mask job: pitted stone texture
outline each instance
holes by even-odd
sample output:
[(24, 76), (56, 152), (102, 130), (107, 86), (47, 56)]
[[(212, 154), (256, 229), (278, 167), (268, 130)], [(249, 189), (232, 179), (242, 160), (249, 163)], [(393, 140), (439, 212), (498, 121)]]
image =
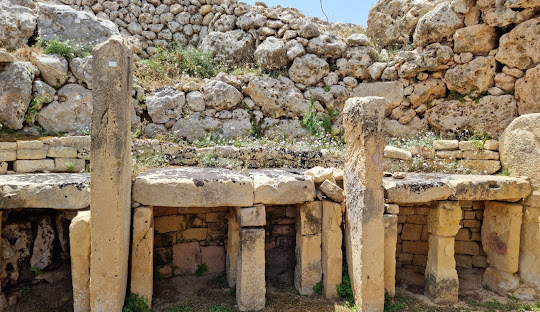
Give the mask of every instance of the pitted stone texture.
[(398, 216), (394, 214), (383, 214), (384, 231), (384, 280), (385, 290), (389, 295), (394, 296), (395, 294), (396, 257), (397, 234), (398, 220)]
[(425, 112), (425, 117), (433, 129), (440, 130), (446, 132), (453, 132), (470, 128), (474, 130), (488, 133), (497, 138), (514, 119), (517, 113), (518, 108), (514, 96), (510, 95), (504, 95), (500, 96), (485, 96), (477, 102), (462, 102), (454, 100), (440, 103)]
[(74, 311), (81, 312), (90, 312), (91, 310), (89, 289), (90, 285), (90, 264), (91, 242), (91, 218), (90, 211), (79, 211), (77, 215), (71, 222), (69, 229), (70, 243), (70, 251), (72, 278), (73, 291)]
[(499, 271), (509, 273), (515, 273), (518, 271), (520, 238), (522, 219), (522, 206), (518, 204), (513, 204), (491, 201), (486, 201), (485, 205), (481, 236), (482, 234), (482, 246), (488, 258), (488, 262), (491, 267)]
[(240, 229), (240, 236), (237, 265), (236, 297), (239, 311), (255, 311), (262, 310), (265, 306), (265, 296), (266, 292), (265, 277), (265, 231), (262, 227), (257, 229)]
[(287, 117), (303, 116), (308, 107), (307, 103), (299, 89), (296, 88), (291, 80), (286, 78), (277, 79), (268, 77), (252, 77), (244, 92), (249, 95), (256, 105), (260, 106), (264, 115), (274, 118)]
[(456, 268), (456, 262), (454, 258), (454, 237), (442, 237), (435, 235), (429, 235), (429, 244), (428, 261), (424, 277), (425, 291), (426, 295), (433, 299), (435, 303), (454, 303), (458, 301), (458, 295), (459, 283)]
[(504, 28), (513, 24), (518, 24), (527, 20), (535, 15), (535, 8), (526, 8), (522, 9), (516, 8), (512, 8), (511, 4), (507, 1), (478, 0), (475, 6), (481, 10), (482, 16), (482, 20), (487, 24), (491, 26)]
[(151, 170), (138, 176), (135, 180), (133, 188), (133, 200), (145, 205), (154, 206), (179, 207), (206, 207), (237, 206), (244, 207), (253, 206), (254, 194), (253, 182), (248, 176), (225, 169), (199, 168), (167, 168)]
[(66, 209), (83, 209), (89, 206), (90, 193), (89, 190), (89, 179), (88, 175), (78, 174), (33, 174), (31, 175), (4, 175), (0, 176), (0, 205), (3, 209), (22, 208), (43, 208)]
[(538, 92), (538, 87), (540, 84), (540, 65), (537, 66), (526, 71), (525, 77), (517, 80), (515, 84), (515, 94), (517, 102), (518, 109), (518, 113), (522, 115), (534, 113), (540, 113), (540, 92)]
[(262, 169), (258, 170), (250, 170), (248, 174), (253, 180), (254, 192), (254, 203), (258, 204), (275, 205), (296, 204), (311, 201), (315, 198), (315, 186), (311, 177), (297, 174), (283, 170), (275, 169)]
[(380, 104), (384, 106), (385, 114), (386, 116), (390, 115), (391, 111), (396, 107), (404, 100), (403, 85), (400, 81), (393, 81), (391, 82), (382, 82), (364, 83), (360, 83), (353, 91), (353, 97), (382, 97), (387, 102), (384, 104)]
[(419, 19), (426, 13), (432, 10), (438, 4), (447, 0), (422, 1), (386, 0), (383, 1), (378, 1), (370, 10), (368, 18), (368, 22), (367, 35), (372, 38), (378, 41), (381, 46), (386, 46), (397, 43), (401, 44), (410, 42)]
[(440, 42), (447, 38), (451, 38), (456, 30), (463, 26), (463, 17), (453, 11), (448, 1), (443, 3), (439, 4), (432, 10), (421, 18), (416, 26), (415, 32), (413, 37), (415, 46), (421, 46), (436, 42)]
[(287, 55), (287, 50), (284, 43), (280, 39), (273, 37), (268, 37), (264, 42), (259, 45), (254, 53), (254, 56), (257, 62), (257, 64), (263, 68), (274, 69), (279, 69), (284, 66), (286, 66), (288, 62)]
[(165, 123), (171, 119), (177, 119), (181, 114), (182, 110), (181, 110), (185, 103), (185, 94), (172, 87), (167, 87), (163, 88), (160, 88), (156, 90), (147, 98), (146, 105), (148, 113), (154, 123)]
[(63, 56), (59, 55), (40, 55), (36, 57), (36, 64), (40, 72), (42, 77), (46, 83), (56, 88), (60, 87), (67, 81), (68, 77), (68, 62)]
[(329, 68), (329, 64), (324, 60), (320, 58), (313, 54), (306, 54), (306, 55), (296, 58), (293, 63), (289, 70), (289, 76), (292, 81), (303, 84), (309, 86), (317, 84), (324, 77), (328, 75), (330, 71)]
[(38, 119), (39, 124), (46, 130), (53, 133), (76, 133), (80, 131), (90, 130), (93, 105), (92, 92), (80, 85), (76, 84), (68, 84), (58, 91), (58, 97), (64, 101), (62, 102), (55, 101), (46, 106), (39, 112)]
[(28, 40), (34, 33), (37, 21), (37, 15), (35, 11), (28, 7), (17, 1), (2, 0), (0, 3), (0, 45), (7, 49), (16, 49), (28, 44)]
[(132, 244), (131, 253), (131, 264), (130, 287), (130, 291), (148, 299), (148, 304), (150, 307), (152, 303), (153, 283), (153, 259), (154, 237), (154, 221), (153, 208), (142, 206), (134, 209), (133, 216)]
[(202, 89), (203, 95), (205, 102), (206, 107), (219, 111), (233, 108), (241, 102), (243, 98), (242, 93), (232, 86), (226, 83), (219, 81), (211, 81), (205, 85)]
[(44, 3), (39, 3), (38, 34), (41, 40), (48, 40), (57, 39), (67, 41), (85, 46), (89, 46), (97, 44), (106, 40), (111, 36), (119, 34), (118, 27), (112, 21), (100, 19), (91, 14), (83, 11), (78, 11), (64, 5), (55, 5)]
[(344, 193), (342, 188), (340, 187), (335, 183), (329, 180), (325, 180), (320, 186), (320, 190), (329, 198), (338, 203), (339, 203), (343, 202), (345, 198)]
[(436, 206), (429, 210), (428, 217), (428, 232), (437, 236), (452, 237), (456, 235), (461, 227), (460, 222), (462, 218), (462, 211), (458, 201), (439, 201), (434, 205)]
[(219, 61), (229, 65), (245, 63), (253, 54), (255, 50), (255, 39), (250, 34), (243, 31), (244, 30), (236, 29), (238, 30), (223, 32), (211, 32), (201, 41), (199, 48), (208, 52)]
[(49, 216), (45, 216), (39, 221), (37, 233), (33, 248), (32, 255), (30, 262), (31, 267), (37, 267), (41, 269), (44, 269), (52, 263), (53, 257), (53, 243), (55, 239), (55, 231), (52, 225), (51, 220)]
[(384, 179), (383, 184), (385, 191), (386, 202), (398, 204), (416, 203), (420, 203), (447, 199), (452, 193), (451, 188), (444, 182), (438, 179), (427, 179), (422, 176), (418, 176), (409, 174), (403, 179), (395, 180), (397, 179), (388, 178)]
[(28, 62), (14, 62), (6, 65), (0, 72), (0, 121), (4, 125), (11, 129), (17, 130), (22, 129), (24, 120), (25, 113), (29, 106), (32, 96), (32, 83), (36, 69)]
[(337, 59), (341, 57), (345, 51), (346, 45), (344, 41), (339, 37), (334, 34), (330, 33), (326, 33), (314, 38), (310, 39), (307, 48), (306, 48), (308, 53), (314, 54), (324, 59)]
[(455, 90), (462, 94), (466, 94), (472, 91), (485, 91), (494, 84), (494, 79), (496, 68), (496, 60), (492, 57), (478, 57), (466, 64), (458, 65), (448, 70), (445, 75), (447, 86), (449, 90)]
[(495, 28), (484, 24), (480, 24), (458, 29), (454, 35), (454, 53), (471, 53), (475, 55), (487, 55), (492, 50), (496, 48), (498, 39), (497, 33)]
[(234, 212), (237, 223), (239, 227), (261, 227), (266, 225), (266, 217), (265, 206), (261, 205), (249, 207), (234, 207)]
[(92, 68), (93, 56), (89, 55), (82, 58), (75, 58), (70, 61), (70, 69), (74, 76), (80, 81), (86, 84), (88, 89), (92, 89), (92, 85), (93, 73)]
[(534, 18), (516, 26), (512, 31), (503, 35), (500, 40), (500, 46), (495, 59), (500, 62), (511, 67), (522, 69), (527, 69), (532, 67), (536, 64), (540, 63), (540, 54), (538, 53), (540, 36), (540, 18)]
[(447, 92), (446, 85), (443, 81), (439, 79), (430, 78), (414, 85), (414, 89), (413, 94), (409, 95), (409, 99), (412, 105), (412, 108), (416, 108), (423, 104), (427, 105), (433, 100), (439, 98), (444, 98)]

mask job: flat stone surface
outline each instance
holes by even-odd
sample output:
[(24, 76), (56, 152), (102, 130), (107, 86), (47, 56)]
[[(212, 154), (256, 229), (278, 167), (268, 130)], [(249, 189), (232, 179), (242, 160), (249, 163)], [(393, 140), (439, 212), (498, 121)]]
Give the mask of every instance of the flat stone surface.
[(241, 173), (219, 168), (186, 168), (168, 168), (151, 170), (136, 177), (133, 188), (133, 200), (144, 205), (174, 207), (194, 207), (253, 206), (254, 200), (254, 189), (252, 179), (248, 176)]
[(43, 208), (66, 209), (83, 209), (89, 207), (90, 201), (90, 197), (89, 184), (90, 176), (83, 174), (60, 174), (24, 174), (4, 175), (0, 176), (0, 208), (4, 209), (21, 208)]
[(421, 203), (442, 200), (488, 200), (517, 201), (528, 196), (531, 191), (530, 183), (527, 179), (515, 177), (484, 175), (463, 175), (410, 173), (403, 179), (383, 178), (383, 185), (385, 192), (386, 203), (404, 204), (411, 203)]
[(312, 201), (315, 197), (315, 186), (312, 177), (283, 170), (277, 169), (260, 169), (256, 170), (250, 170), (248, 174), (253, 179), (254, 191), (254, 204), (278, 205), (304, 203), (302, 202)]

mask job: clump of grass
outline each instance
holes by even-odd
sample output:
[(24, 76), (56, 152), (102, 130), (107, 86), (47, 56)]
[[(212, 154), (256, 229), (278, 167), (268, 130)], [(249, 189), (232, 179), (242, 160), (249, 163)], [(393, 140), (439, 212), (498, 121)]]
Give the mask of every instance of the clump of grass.
[(353, 34), (358, 34), (356, 33), (365, 34), (366, 32), (366, 28), (360, 25), (350, 24), (332, 24), (329, 29), (332, 32), (344, 38), (346, 38)]
[(142, 61), (142, 65), (136, 73), (142, 85), (149, 86), (147, 85), (166, 84), (179, 80), (181, 76), (186, 76), (202, 78), (210, 78), (215, 76), (220, 72), (221, 68), (219, 64), (215, 61), (210, 54), (198, 49), (174, 44), (166, 48), (160, 47), (154, 55), (147, 59)]
[(44, 103), (48, 101), (48, 99), (39, 97), (37, 97), (32, 99), (26, 112), (24, 118), (26, 122), (29, 125), (33, 125), (35, 122), (37, 114), (38, 116), (39, 111)]
[(43, 273), (42, 269), (36, 266), (31, 267), (30, 270), (35, 274), (33, 275), (38, 276), (42, 274)]
[(73, 45), (66, 41), (62, 41), (54, 39), (43, 43), (47, 46), (46, 47), (43, 53), (53, 55), (51, 54), (61, 55), (69, 61), (76, 57), (84, 57), (88, 55), (91, 51), (92, 47), (82, 47), (78, 45)]
[(475, 309), (482, 309), (487, 312), (512, 311), (516, 311), (520, 312), (531, 311), (537, 312), (540, 311), (540, 302), (530, 305), (525, 303), (520, 302), (519, 299), (514, 296), (510, 296), (506, 303), (502, 303), (496, 299), (492, 299), (488, 301), (482, 302), (473, 299), (466, 303), (470, 306)]
[(202, 264), (198, 266), (197, 270), (195, 272), (195, 276), (199, 276), (197, 277), (203, 276), (208, 272), (208, 268), (206, 264), (207, 263), (202, 263)]
[(320, 295), (322, 294), (324, 287), (323, 279), (314, 286), (312, 288), (315, 294)]
[(154, 154), (147, 152), (137, 152), (132, 153), (133, 167), (133, 175), (137, 175), (148, 170), (156, 168), (164, 167), (168, 166), (169, 163), (165, 155), (161, 154)]
[(400, 302), (394, 302), (394, 298), (390, 295), (386, 293), (385, 295), (384, 312), (394, 312), (403, 311), (405, 308), (405, 304), (404, 304)]
[(423, 147), (433, 147), (433, 141), (440, 139), (440, 135), (436, 133), (427, 131), (429, 132), (424, 132), (418, 133), (412, 137), (408, 138), (390, 138), (388, 144), (389, 145), (407, 150), (414, 146)]
[(150, 312), (151, 310), (148, 304), (148, 300), (147, 298), (135, 293), (131, 293), (130, 295), (126, 297), (125, 301), (124, 306), (122, 309), (122, 312)]
[(336, 286), (337, 293), (339, 297), (345, 299), (348, 303), (353, 304), (354, 304), (354, 298), (351, 284), (350, 277), (348, 272), (348, 268), (345, 254), (343, 255), (342, 270), (342, 283)]
[(232, 311), (232, 308), (230, 306), (223, 304), (219, 305), (211, 304), (208, 311), (211, 312), (227, 312)]

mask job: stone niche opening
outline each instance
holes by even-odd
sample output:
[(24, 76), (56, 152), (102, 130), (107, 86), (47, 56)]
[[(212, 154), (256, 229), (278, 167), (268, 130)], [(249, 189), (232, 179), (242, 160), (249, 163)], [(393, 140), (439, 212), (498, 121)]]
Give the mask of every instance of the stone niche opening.
[[(400, 206), (398, 216), (398, 238), (396, 251), (396, 287), (404, 286), (417, 292), (424, 292), (424, 277), (428, 259), (429, 243), (428, 218), (429, 209), (433, 209), (432, 204), (419, 204), (408, 206)], [(464, 282), (460, 286), (463, 290), (467, 290), (468, 283), (481, 281), (484, 272), (488, 265), (487, 256), (482, 248), (481, 235), (484, 207), (484, 201), (458, 201), (462, 211), (460, 225), (461, 227), (455, 237), (455, 252), (454, 257), (459, 280)]]

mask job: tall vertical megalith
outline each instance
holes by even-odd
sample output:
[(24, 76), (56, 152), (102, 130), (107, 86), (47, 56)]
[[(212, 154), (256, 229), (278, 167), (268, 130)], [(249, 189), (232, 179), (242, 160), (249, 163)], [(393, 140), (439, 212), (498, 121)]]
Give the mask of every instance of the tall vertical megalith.
[(90, 296), (92, 312), (121, 311), (124, 301), (127, 285), (130, 235), (131, 197), (131, 146), (130, 121), (133, 55), (129, 46), (121, 36), (113, 36), (107, 41), (95, 47), (93, 53), (93, 108), (91, 132), (91, 213), (92, 217), (91, 228), (91, 258), (90, 281)]
[(343, 122), (347, 147), (344, 182), (346, 193), (346, 255), (355, 302), (361, 311), (384, 311), (384, 228), (383, 224), (384, 202), (384, 192), (382, 187), (384, 142), (383, 138), (382, 127), (384, 117), (385, 99), (378, 97), (366, 97), (347, 99), (343, 113)]

